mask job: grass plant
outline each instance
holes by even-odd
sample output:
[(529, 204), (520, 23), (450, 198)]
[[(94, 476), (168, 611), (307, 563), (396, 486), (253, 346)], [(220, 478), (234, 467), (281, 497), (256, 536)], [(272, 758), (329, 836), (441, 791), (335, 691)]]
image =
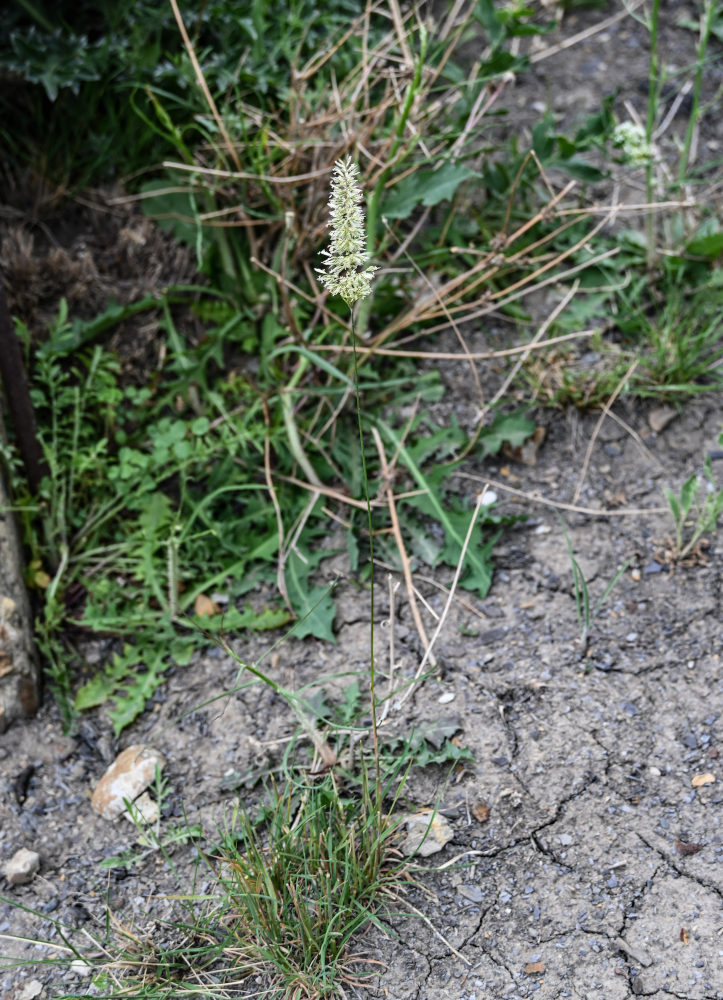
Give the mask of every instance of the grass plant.
[(317, 779), (305, 789), (287, 787), (275, 804), (262, 841), (256, 826), (244, 814), (235, 815), (222, 848), (223, 859), (217, 873), (224, 898), (222, 920), (229, 924), (230, 939), (227, 951), (238, 973), (266, 973), (272, 995), (307, 997), (337, 996), (346, 984), (362, 985), (375, 975), (374, 962), (357, 949), (360, 934), (371, 923), (379, 923), (379, 907), (388, 910), (409, 878), (409, 863), (393, 849), (394, 822), (378, 823), (372, 779), (364, 770), (361, 797), (349, 796), (333, 777)]
[[(209, 971), (222, 996), (227, 970), (234, 982), (253, 974), (268, 976), (267, 996), (289, 998), (342, 996), (344, 984), (362, 985), (368, 974), (369, 958), (349, 950), (352, 942), (369, 923), (378, 923), (381, 904), (397, 899), (409, 877), (409, 863), (393, 846), (396, 822), (384, 805), (392, 811), (405, 781), (402, 770), (410, 754), (398, 754), (392, 767), (382, 774), (375, 687), (373, 545), (370, 540), (370, 627), (369, 706), (371, 714), (371, 754), (352, 752), (354, 734), (346, 730), (347, 759), (343, 734), (333, 749), (317, 728), (315, 714), (302, 695), (284, 688), (258, 665), (244, 662), (222, 637), (215, 640), (242, 668), (284, 700), (314, 749), (309, 769), (301, 770), (295, 742), (289, 750), (280, 793), (273, 784), (263, 824), (254, 823), (239, 805), (217, 846), (215, 859), (208, 858), (216, 879), (212, 910), (199, 919), (191, 910), (190, 926), (174, 925), (175, 936), (186, 940), (185, 948), (152, 948), (151, 954), (128, 961), (127, 953), (112, 965), (126, 969), (109, 996), (125, 995), (130, 988), (145, 996), (167, 996), (169, 984), (189, 973), (197, 984)], [(364, 248), (364, 227), (358, 171), (349, 157), (337, 164), (332, 182), (331, 209), (332, 238), (321, 280), (351, 308), (370, 291), (373, 271)], [(370, 536), (373, 528), (357, 365), (354, 380), (363, 484)], [(162, 838), (157, 824), (148, 848), (166, 849), (194, 831), (184, 826), (181, 837)], [(157, 770), (156, 782), (159, 807), (166, 788)], [(131, 864), (136, 858), (130, 855), (109, 859), (109, 864)], [(112, 983), (113, 973), (105, 970), (95, 985)], [(128, 802), (129, 811), (138, 824), (141, 818)], [(199, 943), (189, 951), (188, 938)]]
[[(347, 798), (333, 769), (336, 754), (327, 753), (310, 730), (324, 765), (330, 769), (329, 777), (302, 790), (297, 807), (289, 784), (275, 805), (266, 845), (261, 847), (256, 829), (244, 815), (242, 822), (243, 851), (224, 852), (222, 890), (233, 911), (233, 925), (242, 969), (268, 968), (284, 997), (324, 997), (337, 994), (343, 980), (357, 983), (360, 957), (348, 954), (352, 938), (373, 919), (387, 885), (398, 891), (407, 863), (390, 864), (390, 850), (394, 824), (384, 812), (384, 799), (391, 785), (382, 775), (378, 730), (374, 634), (375, 609), (373, 527), (365, 449), (358, 367), (354, 354), (354, 386), (363, 484), (370, 540), (369, 693), (374, 781), (370, 783), (363, 755), (359, 797)], [(369, 263), (357, 167), (349, 156), (335, 165), (330, 202), (331, 238), (321, 279), (330, 292), (340, 296), (353, 314), (355, 304), (370, 294), (375, 266)]]
[[(675, 561), (684, 561), (694, 552), (705, 534), (716, 530), (717, 524), (723, 512), (723, 489), (719, 487), (714, 477), (710, 456), (706, 456), (703, 476), (695, 472), (683, 483), (678, 494), (666, 487), (664, 492), (674, 524), (675, 534), (672, 556)], [(718, 444), (723, 444), (723, 434), (720, 435)]]
[(558, 512), (558, 517), (563, 531), (572, 569), (573, 583), (577, 619), (580, 630), (578, 640), (581, 656), (585, 655), (588, 648), (592, 626), (608, 597), (625, 572), (633, 559), (628, 559), (615, 573), (598, 599), (592, 605), (590, 598), (587, 580), (575, 556), (567, 529), (562, 518)]

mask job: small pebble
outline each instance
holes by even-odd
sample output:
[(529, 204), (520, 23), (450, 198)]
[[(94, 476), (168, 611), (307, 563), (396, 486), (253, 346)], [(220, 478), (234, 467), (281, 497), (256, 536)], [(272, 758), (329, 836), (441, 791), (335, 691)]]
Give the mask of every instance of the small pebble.
[(70, 964), (70, 970), (75, 974), (85, 977), (90, 975), (94, 968), (87, 962), (81, 959), (75, 959)]
[(454, 836), (453, 828), (447, 819), (438, 812), (434, 816), (430, 810), (424, 810), (418, 813), (408, 814), (399, 822), (400, 829), (406, 828), (406, 835), (400, 845), (402, 853), (406, 856), (416, 855), (426, 857), (441, 850)]
[(483, 890), (479, 886), (472, 884), (467, 884), (459, 887), (459, 893), (465, 898), (472, 902), (476, 903), (481, 902), (484, 896)]
[(147, 791), (141, 794), (133, 803), (133, 814), (126, 811), (124, 814), (127, 819), (135, 823), (138, 819), (143, 823), (151, 825), (157, 822), (159, 818), (159, 807), (158, 803), (151, 799)]
[(12, 885), (21, 885), (30, 882), (39, 869), (40, 863), (40, 857), (38, 853), (21, 847), (5, 864), (3, 872), (8, 882)]
[(17, 1000), (34, 1000), (34, 998), (41, 996), (44, 988), (42, 983), (36, 979), (32, 979), (24, 984), (21, 992), (16, 995)]

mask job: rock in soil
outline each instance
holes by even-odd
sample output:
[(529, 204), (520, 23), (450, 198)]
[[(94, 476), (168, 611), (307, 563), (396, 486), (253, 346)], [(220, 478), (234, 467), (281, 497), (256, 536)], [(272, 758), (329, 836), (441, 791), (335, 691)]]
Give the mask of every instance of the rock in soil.
[(40, 855), (34, 851), (22, 847), (7, 861), (3, 869), (4, 876), (11, 885), (22, 885), (30, 882), (39, 869), (40, 863)]
[(92, 808), (107, 820), (114, 820), (125, 811), (124, 800), (135, 801), (154, 779), (156, 767), (163, 769), (166, 760), (160, 752), (151, 747), (142, 745), (133, 745), (122, 752), (107, 770), (96, 787), (91, 800)]

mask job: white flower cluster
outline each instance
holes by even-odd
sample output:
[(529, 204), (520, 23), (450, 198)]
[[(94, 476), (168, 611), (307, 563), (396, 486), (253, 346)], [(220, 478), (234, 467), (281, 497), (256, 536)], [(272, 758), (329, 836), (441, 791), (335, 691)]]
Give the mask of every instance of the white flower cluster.
[(317, 269), (322, 284), (333, 294), (339, 295), (350, 307), (370, 293), (372, 276), (378, 268), (369, 264), (369, 257), (366, 251), (364, 217), (361, 205), (362, 191), (358, 178), (359, 169), (348, 155), (345, 160), (337, 161), (332, 175), (330, 205), (331, 212), (331, 241), (329, 247), (321, 252), (327, 259), (325, 270)]
[(645, 166), (654, 158), (654, 150), (652, 144), (647, 142), (644, 128), (631, 121), (625, 121), (615, 126), (612, 135), (612, 144), (621, 149), (626, 160), (631, 166)]

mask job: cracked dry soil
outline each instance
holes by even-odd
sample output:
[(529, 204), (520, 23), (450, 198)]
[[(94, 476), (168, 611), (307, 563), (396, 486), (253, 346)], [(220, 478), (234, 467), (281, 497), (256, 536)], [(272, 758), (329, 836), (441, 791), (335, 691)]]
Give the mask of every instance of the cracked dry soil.
[[(456, 627), (480, 630), (477, 638), (461, 639), (450, 622), (440, 648), (445, 670), (437, 684), (427, 684), (416, 706), (423, 719), (434, 718), (436, 699), (451, 690), (465, 745), (474, 751), (475, 765), (444, 788), (441, 805), (454, 817), (456, 836), (441, 858), (472, 850), (463, 867), (429, 877), (436, 901), (425, 912), (463, 958), (454, 956), (413, 920), (394, 923), (399, 940), (386, 942), (382, 951), (389, 966), (379, 997), (470, 1000), (486, 996), (611, 1000), (633, 996), (718, 1000), (723, 994), (723, 796), (720, 789), (721, 661), (721, 563), (712, 548), (705, 566), (667, 572), (651, 556), (668, 528), (664, 514), (599, 520), (567, 514), (571, 537), (595, 599), (626, 557), (634, 560), (600, 613), (587, 657), (580, 656), (568, 558), (557, 518), (543, 507), (498, 550), (498, 575), (483, 608), (491, 620), (485, 624), (457, 611)], [(616, 425), (607, 427), (588, 481), (587, 498), (623, 491), (627, 506), (655, 505), (659, 483), (688, 467), (690, 434), (705, 442), (721, 411), (699, 404), (684, 414), (676, 428), (645, 441), (648, 456)], [(550, 428), (551, 438), (537, 467), (521, 473), (525, 489), (556, 497), (571, 496), (584, 449), (575, 444), (593, 425), (576, 417)], [(475, 818), (475, 802), (489, 805), (489, 818), (481, 825)], [(645, 417), (639, 409), (628, 416), (644, 435)], [(718, 781), (695, 787), (704, 773)], [(440, 792), (429, 783), (428, 803)]]
[[(384, 966), (379, 979), (352, 994), (368, 1000), (479, 1000), (483, 997), (600, 1000), (645, 996), (661, 1000), (723, 1000), (723, 806), (722, 561), (715, 537), (694, 566), (671, 568), (661, 555), (673, 525), (663, 510), (662, 486), (678, 487), (716, 446), (722, 415), (719, 399), (700, 396), (657, 433), (652, 429), (649, 405), (622, 399), (613, 408), (638, 438), (608, 417), (595, 444), (578, 506), (646, 510), (635, 515), (598, 517), (563, 509), (573, 547), (595, 601), (623, 562), (632, 561), (596, 619), (586, 655), (580, 650), (570, 563), (558, 518), (551, 508), (498, 490), (502, 511), (528, 514), (495, 546), (495, 580), (484, 602), (464, 593), (454, 603), (436, 648), (441, 667), (390, 720), (392, 734), (445, 718), (474, 759), (451, 773), (431, 768), (411, 772), (406, 797), (420, 809), (438, 802), (455, 829), (453, 842), (426, 862), (430, 872), (408, 898), (428, 919), (396, 915), (385, 934), (372, 929), (358, 947)], [(174, 873), (158, 853), (128, 871), (102, 872), (97, 863), (133, 844), (133, 829), (124, 819), (110, 824), (90, 810), (90, 793), (117, 751), (133, 743), (153, 743), (166, 756), (170, 789), (162, 824), (200, 821), (210, 833), (235, 799), (228, 775), (273, 766), (294, 726), (285, 705), (267, 690), (256, 687), (179, 720), (184, 713), (235, 684), (236, 664), (210, 653), (172, 671), (143, 716), (115, 743), (103, 709), (85, 715), (75, 738), (64, 737), (57, 710), (47, 698), (37, 717), (0, 735), (0, 861), (25, 846), (41, 854), (41, 871), (30, 884), (2, 890), (17, 903), (41, 912), (43, 920), (6, 903), (0, 904), (0, 934), (60, 942), (52, 919), (102, 935), (107, 903), (124, 923), (152, 936), (156, 920), (175, 912), (168, 895), (190, 887), (194, 869), (190, 848), (174, 850)], [(548, 89), (562, 118), (579, 105), (592, 110), (609, 69), (639, 104), (647, 57), (640, 30), (621, 21), (605, 34), (535, 68), (535, 79), (515, 92), (523, 118), (533, 93)], [(572, 501), (597, 417), (543, 410), (536, 416), (547, 432), (533, 468), (501, 461), (466, 466), (457, 489), (470, 497), (490, 478), (564, 504)], [(367, 600), (337, 556), (321, 564), (329, 578), (340, 572), (336, 645), (290, 640), (279, 648), (273, 674), (291, 688), (347, 671), (347, 679), (326, 684), (331, 697), (368, 663)], [(6, 938), (1, 949), (28, 964), (0, 970), (0, 996), (13, 1000), (86, 992), (88, 983), (64, 966), (45, 965), (50, 949)], [(402, 588), (394, 606), (396, 677), (410, 677), (422, 652)], [(442, 373), (449, 392), (433, 412), (440, 423), (455, 408), (462, 419), (475, 402), (468, 372)], [(440, 613), (451, 574), (415, 579), (434, 613)], [(471, 351), (498, 347), (495, 337), (477, 329), (467, 338)], [(379, 573), (377, 620), (389, 622), (384, 572)], [(569, 35), (604, 15), (590, 11), (565, 21)], [(249, 659), (264, 651), (257, 639), (237, 636), (238, 650)], [(239, 990), (238, 996), (262, 996), (265, 984), (261, 979)], [(385, 626), (377, 630), (383, 690)], [(668, 33), (677, 5), (663, 3)], [(720, 485), (723, 463), (713, 463)]]

